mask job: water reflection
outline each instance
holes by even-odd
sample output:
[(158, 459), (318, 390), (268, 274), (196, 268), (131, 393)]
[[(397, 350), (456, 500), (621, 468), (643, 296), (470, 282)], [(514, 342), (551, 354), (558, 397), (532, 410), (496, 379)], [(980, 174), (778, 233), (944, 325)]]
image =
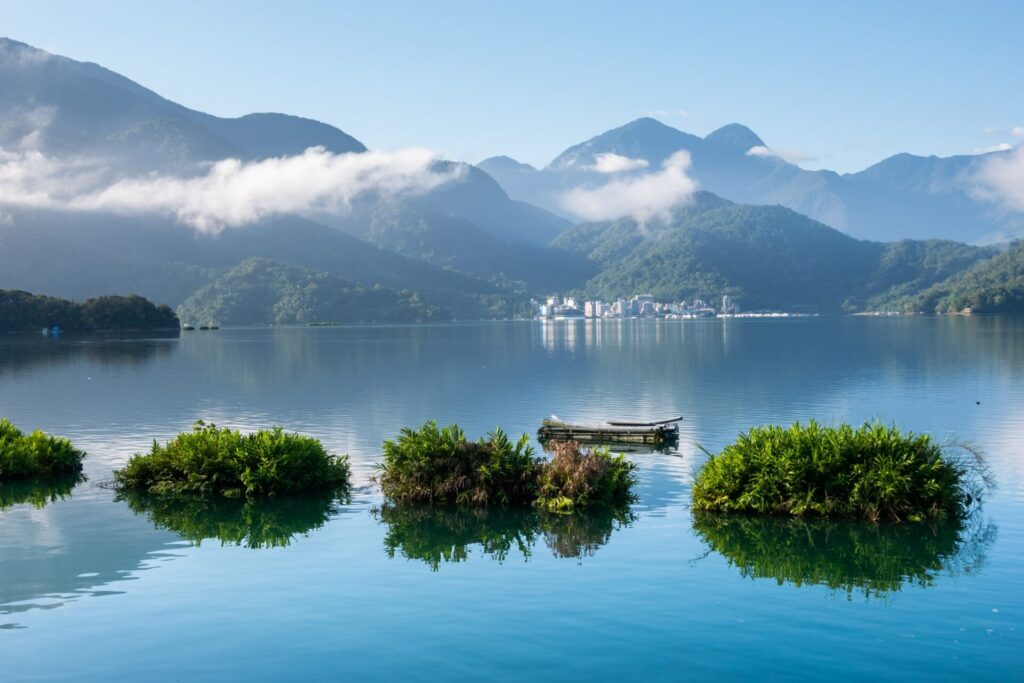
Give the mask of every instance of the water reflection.
[(942, 575), (960, 575), (974, 573), (980, 569), (996, 534), (995, 525), (976, 514), (968, 518), (932, 524), (878, 524), (822, 520), (810, 521), (787, 518), (715, 515), (694, 513), (693, 529), (712, 551), (721, 555), (745, 577), (775, 579), (778, 584), (821, 585), (847, 594), (862, 593), (866, 598), (884, 596), (908, 586), (930, 587)]
[(38, 366), (49, 367), (65, 363), (84, 363), (101, 367), (120, 366), (140, 366), (148, 363), (156, 357), (165, 357), (172, 352), (179, 337), (179, 332), (166, 331), (145, 333), (122, 333), (106, 335), (70, 335), (57, 338), (36, 336), (14, 336), (0, 339), (0, 375), (25, 373)]
[(594, 555), (600, 547), (608, 543), (614, 531), (632, 523), (635, 518), (627, 507), (589, 511), (583, 514), (557, 515), (526, 508), (457, 509), (386, 504), (374, 510), (374, 516), (387, 527), (384, 540), (385, 550), (390, 558), (400, 555), (407, 559), (424, 561), (436, 572), (443, 563), (466, 561), (474, 550), (501, 563), (517, 554), (526, 562), (541, 539), (555, 557), (580, 559)]
[(56, 502), (70, 497), (73, 488), (86, 479), (82, 473), (68, 473), (68, 474), (40, 479), (29, 479), (16, 481), (0, 482), (0, 513), (16, 505), (29, 504), (36, 508), (42, 508), (49, 503)]
[(265, 499), (236, 499), (206, 496), (162, 496), (139, 492), (122, 492), (116, 497), (126, 502), (132, 511), (149, 519), (156, 528), (170, 530), (196, 545), (207, 539), (217, 539), (224, 545), (234, 545), (254, 549), (287, 547), (298, 536), (319, 528), (340, 511), (340, 505), (349, 501), (347, 494), (328, 493)]

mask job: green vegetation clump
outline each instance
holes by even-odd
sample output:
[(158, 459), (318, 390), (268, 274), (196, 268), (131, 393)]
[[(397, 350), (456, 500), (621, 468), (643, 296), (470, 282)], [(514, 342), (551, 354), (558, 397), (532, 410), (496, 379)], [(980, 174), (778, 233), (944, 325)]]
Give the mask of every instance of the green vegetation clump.
[(551, 512), (570, 512), (584, 508), (621, 505), (631, 502), (635, 465), (621, 456), (612, 456), (605, 450), (583, 452), (575, 441), (554, 445), (555, 456), (549, 463), (535, 456), (525, 434), (514, 444), (500, 428), (484, 439), (469, 441), (457, 424), (441, 428), (433, 420), (418, 430), (404, 429), (397, 440), (384, 442), (384, 461), (377, 479), (386, 497), (392, 502), (485, 507), (491, 505), (533, 505)]
[(165, 305), (157, 306), (141, 296), (107, 296), (89, 299), (82, 303), (20, 291), (0, 290), (0, 332), (37, 332), (41, 329), (57, 326), (63, 331), (76, 332), (131, 330), (179, 330), (179, 320), (171, 308)]
[(553, 458), (542, 467), (538, 481), (538, 495), (534, 502), (537, 507), (553, 512), (563, 513), (590, 507), (626, 505), (633, 501), (632, 489), (635, 483), (635, 463), (629, 461), (622, 455), (612, 456), (606, 448), (582, 451), (577, 442), (562, 442), (552, 445)]
[(42, 478), (80, 472), (85, 453), (75, 448), (68, 439), (50, 436), (39, 430), (26, 435), (7, 420), (0, 418), (0, 481), (22, 479), (32, 477)]
[(528, 504), (535, 498), (536, 483), (542, 462), (534, 456), (525, 434), (514, 444), (502, 430), (497, 429), (485, 439), (470, 442), (457, 424), (440, 428), (434, 420), (417, 430), (405, 428), (397, 440), (386, 440), (383, 445), (383, 460), (377, 480), (385, 496), (395, 503), (422, 503), (478, 506)]
[(975, 572), (983, 565), (987, 551), (995, 537), (995, 527), (976, 516), (969, 519), (958, 518), (915, 525), (843, 520), (805, 519), (739, 515), (724, 515), (696, 512), (693, 519), (694, 532), (712, 551), (721, 555), (745, 577), (774, 579), (780, 586), (787, 583), (797, 586), (819, 585), (851, 595), (858, 592), (868, 598), (884, 596), (908, 586), (930, 587), (941, 574), (957, 575)]
[(255, 549), (287, 547), (296, 536), (306, 534), (323, 526), (338, 509), (339, 498), (335, 492), (323, 491), (305, 495), (265, 498), (230, 498), (196, 495), (156, 495), (143, 491), (125, 490), (118, 493), (117, 499), (125, 501), (134, 513), (148, 517), (157, 528), (168, 529), (197, 545), (207, 539), (217, 539), (224, 545), (232, 545)]
[(139, 490), (157, 494), (209, 494), (230, 497), (250, 497), (287, 495), (344, 489), (348, 485), (349, 469), (347, 456), (334, 456), (325, 451), (321, 443), (313, 438), (284, 432), (280, 427), (244, 435), (239, 432), (198, 421), (192, 432), (182, 433), (163, 446), (154, 442), (150, 453), (133, 455), (124, 468), (114, 473), (116, 487), (125, 490)]
[(942, 447), (927, 435), (900, 432), (897, 428), (870, 422), (856, 428), (850, 426), (826, 427), (812, 421), (805, 425), (796, 423), (790, 427), (768, 426), (751, 429), (718, 454), (711, 456), (696, 477), (693, 487), (693, 508), (698, 511), (752, 513), (786, 515), (922, 521), (926, 519), (939, 520), (962, 515), (983, 494), (988, 478), (979, 455), (967, 446), (956, 447), (967, 457), (957, 457), (952, 447)]

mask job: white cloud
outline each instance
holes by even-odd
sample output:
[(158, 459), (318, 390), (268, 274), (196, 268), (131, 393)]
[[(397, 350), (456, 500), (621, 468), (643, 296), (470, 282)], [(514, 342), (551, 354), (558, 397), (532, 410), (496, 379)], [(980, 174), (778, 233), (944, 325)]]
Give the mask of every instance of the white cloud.
[(805, 162), (814, 161), (815, 157), (802, 150), (793, 149), (771, 148), (761, 145), (750, 148), (747, 152), (747, 156), (772, 157), (777, 158), (792, 164), (799, 164)]
[(1019, 146), (1010, 154), (991, 157), (984, 162), (974, 179), (976, 184), (975, 192), (976, 196), (995, 202), (1012, 211), (1024, 212), (1024, 146)]
[(690, 201), (698, 185), (687, 173), (691, 164), (690, 154), (685, 151), (678, 151), (664, 162), (660, 170), (639, 175), (613, 179), (601, 186), (594, 188), (575, 188), (562, 194), (561, 202), (566, 209), (588, 220), (607, 220), (629, 216), (642, 223), (652, 219), (668, 220), (672, 208)]
[(976, 155), (1010, 150), (1013, 146), (1008, 143), (1002, 142), (1004, 143), (1000, 143), (982, 147), (977, 147), (973, 148), (972, 153)]
[(55, 160), (36, 151), (0, 152), (0, 204), (80, 210), (94, 210), (127, 213), (157, 213), (171, 215), (201, 231), (216, 232), (228, 227), (239, 227), (275, 214), (345, 210), (357, 196), (372, 192), (390, 195), (425, 192), (463, 176), (465, 167), (453, 165), (444, 170), (437, 169), (437, 154), (420, 148), (395, 151), (335, 154), (314, 146), (298, 155), (247, 162), (229, 158), (211, 165), (206, 172), (192, 177), (160, 175), (113, 179), (100, 162)]
[(1015, 137), (1024, 137), (1024, 127), (1018, 126), (1019, 127), (1014, 127), (1010, 130), (1010, 134)]
[(596, 155), (594, 164), (588, 169), (607, 174), (613, 174), (628, 171), (633, 171), (648, 167), (649, 163), (645, 160), (641, 159), (636, 159), (612, 153), (602, 153)]

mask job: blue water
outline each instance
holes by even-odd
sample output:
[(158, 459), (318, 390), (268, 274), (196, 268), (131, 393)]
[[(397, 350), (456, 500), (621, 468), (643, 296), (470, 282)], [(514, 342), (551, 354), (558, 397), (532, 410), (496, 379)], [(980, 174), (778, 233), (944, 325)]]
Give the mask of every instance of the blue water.
[[(178, 339), (0, 339), (0, 413), (24, 429), (40, 428), (69, 437), (89, 452), (84, 482), (66, 498), (38, 508), (22, 502), (0, 512), (0, 668), (4, 680), (444, 680), (757, 678), (873, 680), (1012, 680), (1024, 676), (1024, 322), (990, 318), (826, 318), (793, 320), (532, 322), (396, 327), (245, 329), (185, 333)], [(827, 422), (881, 418), (907, 429), (972, 441), (986, 452), (1000, 487), (965, 529), (876, 530), (851, 527), (724, 527), (699, 534), (688, 506), (693, 473), (706, 456), (752, 425), (811, 419)], [(628, 455), (639, 464), (639, 499), (628, 516), (571, 527), (523, 513), (396, 515), (369, 483), (382, 440), (433, 417), (480, 436), (496, 426), (531, 434), (551, 412), (566, 418), (685, 415), (678, 452)], [(129, 455), (188, 428), (199, 418), (247, 430), (275, 424), (319, 437), (332, 451), (351, 455), (356, 487), (351, 500), (295, 510), (166, 514), (120, 499), (103, 484)], [(286, 545), (248, 543), (240, 519), (250, 513), (281, 528)], [(218, 539), (242, 529), (241, 545)]]

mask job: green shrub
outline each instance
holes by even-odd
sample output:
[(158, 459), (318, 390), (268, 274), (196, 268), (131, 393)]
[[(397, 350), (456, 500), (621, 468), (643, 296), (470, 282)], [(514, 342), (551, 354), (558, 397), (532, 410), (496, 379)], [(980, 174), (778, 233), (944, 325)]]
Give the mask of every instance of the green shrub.
[(141, 490), (157, 494), (211, 494), (229, 497), (245, 496), (249, 497), (287, 495), (319, 491), (331, 491), (347, 487), (349, 473), (348, 456), (332, 456), (315, 438), (286, 433), (279, 427), (246, 435), (199, 421), (192, 432), (180, 434), (164, 446), (154, 442), (150, 453), (133, 455), (124, 468), (114, 473), (117, 488)]
[(995, 538), (995, 526), (976, 515), (969, 518), (955, 518), (916, 525), (858, 520), (801, 519), (790, 517), (731, 515), (694, 512), (693, 531), (714, 551), (721, 555), (745, 577), (774, 579), (779, 585), (786, 583), (798, 586), (819, 585), (851, 595), (858, 592), (867, 597), (883, 595), (901, 590), (906, 585), (930, 587), (941, 574), (956, 575), (974, 573), (984, 564), (987, 551)]
[(383, 445), (383, 461), (376, 479), (386, 497), (396, 503), (423, 503), (477, 506), (527, 504), (533, 502), (541, 461), (535, 457), (525, 434), (514, 445), (502, 430), (497, 429), (486, 439), (470, 442), (457, 424), (439, 428), (436, 422), (430, 421), (418, 430), (403, 429), (398, 439), (385, 441)]
[(125, 490), (118, 493), (117, 499), (125, 501), (135, 514), (144, 515), (158, 528), (168, 529), (197, 545), (207, 539), (217, 539), (224, 545), (234, 545), (254, 549), (282, 547), (288, 546), (294, 537), (322, 527), (338, 509), (339, 498), (334, 492), (326, 491), (303, 495), (254, 498), (228, 498), (203, 495), (157, 495), (142, 491)]
[(811, 420), (807, 425), (795, 424), (790, 427), (768, 426), (751, 429), (717, 455), (712, 455), (696, 477), (693, 487), (693, 508), (698, 511), (733, 512), (810, 516), (903, 520), (943, 519), (963, 513), (982, 496), (989, 481), (981, 456), (967, 445), (942, 447), (926, 434), (902, 433), (894, 427), (869, 422), (857, 428), (846, 425), (827, 428)]
[(84, 452), (73, 447), (70, 441), (64, 438), (49, 436), (38, 430), (26, 435), (5, 419), (0, 419), (0, 481), (20, 479), (31, 477), (49, 477), (81, 471)]
[(542, 466), (538, 481), (536, 506), (551, 512), (564, 513), (591, 507), (604, 507), (628, 504), (633, 501), (632, 488), (636, 482), (635, 473), (636, 465), (622, 455), (612, 456), (606, 447), (583, 452), (576, 441), (552, 443), (553, 458)]

